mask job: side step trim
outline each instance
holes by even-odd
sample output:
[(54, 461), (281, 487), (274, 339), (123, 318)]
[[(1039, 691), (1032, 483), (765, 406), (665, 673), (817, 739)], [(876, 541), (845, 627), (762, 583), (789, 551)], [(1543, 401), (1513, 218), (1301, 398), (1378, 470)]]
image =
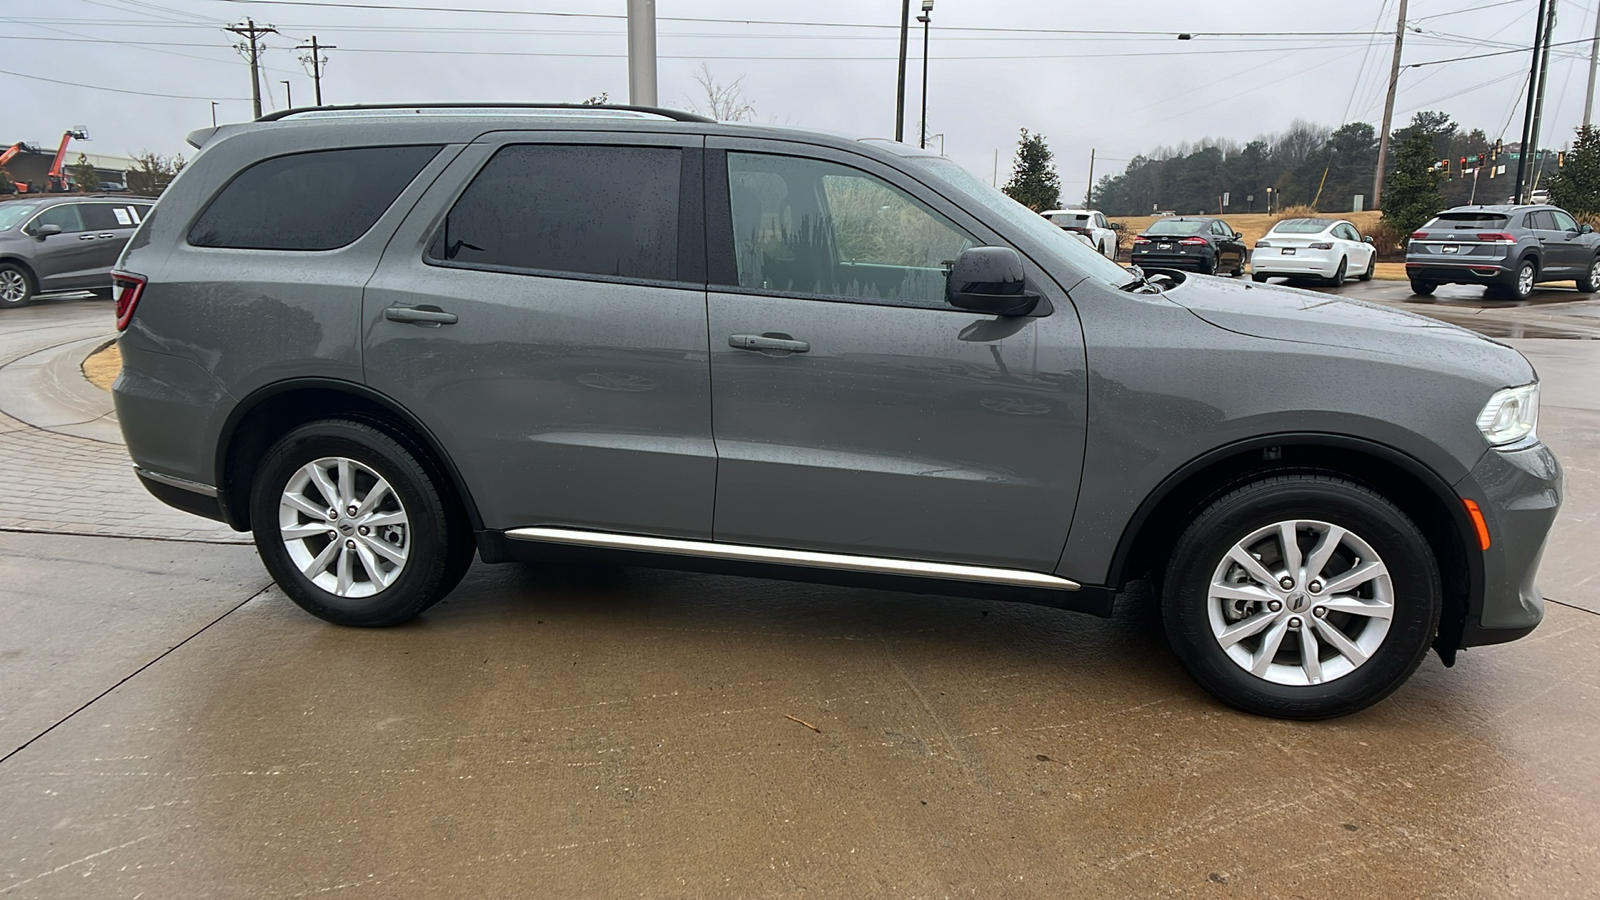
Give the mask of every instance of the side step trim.
[(693, 540), (664, 538), (549, 527), (528, 527), (508, 530), (505, 536), (515, 540), (721, 559), (879, 574), (921, 577), (1025, 587), (1075, 591), (1082, 587), (1077, 582), (1051, 575), (1021, 570), (809, 551), (790, 550)]
[(137, 474), (154, 481), (173, 487), (188, 491), (208, 497), (217, 497), (219, 492), (216, 487), (152, 471), (135, 465), (134, 468)]

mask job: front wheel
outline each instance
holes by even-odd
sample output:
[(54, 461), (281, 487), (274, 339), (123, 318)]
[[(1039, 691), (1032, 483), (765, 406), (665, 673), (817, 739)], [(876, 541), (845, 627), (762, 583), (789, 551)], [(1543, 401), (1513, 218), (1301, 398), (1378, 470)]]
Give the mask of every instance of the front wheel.
[(473, 550), (471, 533), (448, 499), (439, 481), (409, 448), (370, 422), (353, 419), (330, 419), (311, 422), (289, 432), (273, 446), (257, 470), (251, 497), (252, 528), (258, 552), (273, 579), (294, 602), (313, 615), (338, 625), (387, 626), (406, 622), (449, 594), (468, 568)]
[(1364, 272), (1358, 275), (1358, 280), (1362, 282), (1368, 282), (1374, 279), (1377, 259), (1375, 251), (1369, 258), (1369, 262)]
[(33, 300), (37, 292), (36, 285), (28, 272), (20, 267), (12, 264), (0, 264), (0, 308), (15, 308), (27, 305)]
[(1600, 257), (1596, 257), (1591, 263), (1585, 274), (1576, 280), (1578, 290), (1583, 293), (1594, 293), (1600, 289)]
[(1376, 703), (1400, 686), (1422, 662), (1436, 630), (1443, 598), (1433, 550), (1414, 523), (1387, 499), (1360, 485), (1326, 474), (1290, 474), (1267, 478), (1234, 490), (1205, 509), (1179, 540), (1169, 563), (1162, 602), (1164, 627), (1176, 655), (1199, 684), (1219, 700), (1248, 712), (1293, 719), (1321, 719), (1352, 713)]

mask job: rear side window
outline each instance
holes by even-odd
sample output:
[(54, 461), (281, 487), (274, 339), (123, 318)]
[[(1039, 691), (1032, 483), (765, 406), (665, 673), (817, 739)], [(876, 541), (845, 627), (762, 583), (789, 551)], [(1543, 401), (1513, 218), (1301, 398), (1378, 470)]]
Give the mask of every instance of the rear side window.
[(86, 229), (95, 231), (134, 228), (140, 223), (150, 207), (127, 204), (94, 203), (83, 205), (83, 215)]
[(453, 264), (666, 281), (677, 279), (681, 151), (677, 148), (543, 145), (512, 145), (499, 150), (474, 179), (451, 210), (426, 254), (431, 260)]
[(315, 151), (273, 158), (252, 165), (234, 178), (210, 203), (190, 231), (189, 242), (194, 246), (243, 249), (313, 251), (336, 249), (348, 245), (364, 234), (441, 148), (437, 145)]

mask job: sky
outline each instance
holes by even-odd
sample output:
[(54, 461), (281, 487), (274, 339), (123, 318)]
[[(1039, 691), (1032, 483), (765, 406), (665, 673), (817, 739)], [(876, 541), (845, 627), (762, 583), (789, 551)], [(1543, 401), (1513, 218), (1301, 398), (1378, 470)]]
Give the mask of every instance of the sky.
[[(246, 121), (251, 117), (249, 68), (225, 27), (252, 18), (281, 32), (264, 39), (264, 109), (285, 107), (286, 80), (297, 106), (311, 103), (314, 87), (297, 45), (315, 36), (330, 49), (322, 85), (325, 103), (532, 101), (578, 102), (603, 92), (614, 102), (628, 101), (624, 0), (0, 0), (0, 142), (23, 140), (53, 146), (69, 125), (87, 128), (91, 153), (188, 152), (183, 135), (218, 121)], [(1020, 129), (1044, 134), (1055, 156), (1065, 199), (1083, 194), (1093, 150), (1096, 178), (1120, 171), (1134, 155), (1210, 137), (1244, 142), (1302, 119), (1331, 127), (1381, 118), (1400, 0), (936, 0), (929, 29), (928, 131), (944, 136), (932, 144), (981, 177), (1005, 181)], [(900, 4), (891, 0), (778, 3), (742, 0), (657, 0), (659, 105), (683, 108), (706, 104), (695, 75), (703, 66), (719, 84), (737, 81), (758, 122), (858, 136), (893, 136)], [(1410, 0), (1395, 119), (1398, 128), (1418, 109), (1438, 109), (1509, 143), (1519, 138), (1537, 0)], [(1545, 103), (1544, 146), (1563, 146), (1581, 121), (1597, 0), (1560, 0)], [(911, 21), (905, 136), (915, 141), (921, 101), (922, 25)]]

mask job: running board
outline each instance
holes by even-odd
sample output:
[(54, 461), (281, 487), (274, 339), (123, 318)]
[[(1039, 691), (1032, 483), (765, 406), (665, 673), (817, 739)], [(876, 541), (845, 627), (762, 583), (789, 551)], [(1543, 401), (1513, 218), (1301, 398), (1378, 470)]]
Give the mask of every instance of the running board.
[(1022, 587), (1075, 591), (1081, 587), (1077, 582), (1051, 575), (1021, 570), (809, 551), (789, 550), (692, 540), (664, 538), (546, 527), (508, 529), (505, 536), (513, 540), (770, 564), (875, 574), (918, 577)]

